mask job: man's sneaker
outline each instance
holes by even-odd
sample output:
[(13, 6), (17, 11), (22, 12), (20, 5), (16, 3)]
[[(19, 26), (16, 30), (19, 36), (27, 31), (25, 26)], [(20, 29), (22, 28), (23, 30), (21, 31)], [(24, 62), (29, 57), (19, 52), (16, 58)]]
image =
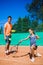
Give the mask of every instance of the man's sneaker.
[(5, 54), (8, 54), (9, 53), (8, 49), (6, 52), (5, 50)]

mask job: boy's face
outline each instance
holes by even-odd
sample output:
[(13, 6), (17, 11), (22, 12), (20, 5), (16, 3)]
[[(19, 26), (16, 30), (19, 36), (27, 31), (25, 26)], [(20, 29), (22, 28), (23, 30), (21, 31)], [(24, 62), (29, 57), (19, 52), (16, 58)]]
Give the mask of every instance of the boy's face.
[(32, 34), (34, 32), (30, 29), (29, 28), (29, 33)]
[(10, 24), (12, 19), (10, 17), (9, 19), (8, 17), (8, 21)]

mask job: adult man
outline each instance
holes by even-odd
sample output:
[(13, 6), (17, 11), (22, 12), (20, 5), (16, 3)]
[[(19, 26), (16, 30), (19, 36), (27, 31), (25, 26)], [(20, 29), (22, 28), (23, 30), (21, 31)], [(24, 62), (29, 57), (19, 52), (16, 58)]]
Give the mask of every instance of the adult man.
[(8, 21), (5, 23), (4, 28), (4, 37), (6, 42), (5, 51), (6, 54), (9, 54), (9, 48), (11, 41), (11, 34), (12, 26), (11, 22), (12, 18), (11, 16), (8, 16)]

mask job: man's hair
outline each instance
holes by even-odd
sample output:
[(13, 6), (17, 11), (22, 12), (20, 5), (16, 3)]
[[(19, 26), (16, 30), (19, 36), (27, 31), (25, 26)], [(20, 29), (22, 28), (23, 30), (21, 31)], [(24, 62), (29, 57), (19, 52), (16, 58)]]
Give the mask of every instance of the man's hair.
[(12, 17), (10, 16), (7, 17), (12, 19)]

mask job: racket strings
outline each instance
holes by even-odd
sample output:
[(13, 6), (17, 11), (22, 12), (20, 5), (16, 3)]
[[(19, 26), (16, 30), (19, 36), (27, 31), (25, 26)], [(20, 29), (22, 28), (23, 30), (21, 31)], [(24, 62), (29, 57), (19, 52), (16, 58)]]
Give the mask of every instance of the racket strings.
[(11, 48), (10, 50), (13, 51), (18, 52), (18, 48), (20, 44), (20, 41), (19, 43), (12, 47)]

